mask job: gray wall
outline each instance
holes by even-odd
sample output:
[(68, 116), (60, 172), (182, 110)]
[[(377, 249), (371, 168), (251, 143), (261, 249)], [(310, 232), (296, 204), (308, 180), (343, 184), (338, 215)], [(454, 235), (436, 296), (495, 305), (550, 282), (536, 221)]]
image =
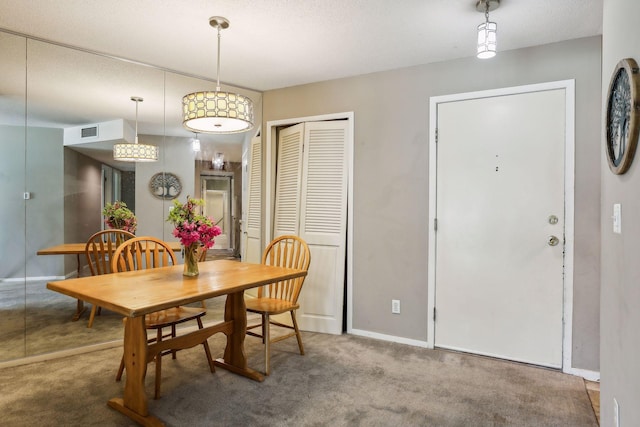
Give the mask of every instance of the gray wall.
[(26, 191), (31, 192), (31, 199), (27, 201), (26, 210), (26, 245), (27, 277), (39, 277), (51, 275), (51, 267), (60, 261), (57, 256), (36, 256), (36, 252), (42, 248), (58, 244), (62, 241), (64, 226), (63, 191), (61, 183), (61, 178), (63, 174), (63, 129), (31, 127), (27, 127), (26, 162)]
[(136, 234), (140, 236), (149, 235), (169, 241), (179, 241), (172, 235), (173, 225), (166, 221), (170, 208), (173, 204), (173, 200), (163, 200), (151, 195), (149, 188), (149, 183), (153, 175), (160, 172), (174, 173), (180, 180), (182, 185), (182, 190), (178, 197), (179, 202), (184, 203), (188, 195), (193, 197), (195, 193), (195, 164), (189, 138), (185, 138), (165, 136), (140, 135), (140, 143), (152, 144), (160, 147), (160, 160), (156, 162), (144, 162), (136, 164), (136, 215), (138, 219), (138, 230)]
[[(601, 147), (602, 197), (602, 240), (601, 345), (601, 421), (603, 426), (613, 426), (613, 398), (619, 402), (621, 426), (640, 426), (640, 331), (640, 264), (637, 259), (640, 254), (640, 226), (638, 222), (640, 215), (640, 161), (638, 153), (627, 174), (616, 176), (610, 172), (604, 151)], [(640, 27), (637, 22), (640, 15), (640, 3), (636, 0), (605, 0), (603, 19), (603, 62), (602, 89), (604, 102), (613, 68), (620, 59), (631, 57), (640, 63)], [(611, 217), (613, 203), (620, 203), (622, 210), (622, 234), (613, 234)]]
[[(64, 239), (59, 240), (57, 244), (61, 242), (86, 242), (92, 234), (102, 229), (101, 201), (102, 193), (102, 163), (69, 148), (64, 148), (64, 155)], [(74, 255), (66, 255), (65, 260), (65, 274), (73, 273), (77, 268), (78, 258)], [(79, 259), (81, 265), (87, 265), (83, 254)]]
[[(573, 368), (599, 371), (600, 182), (598, 172), (600, 166), (601, 38), (595, 37), (500, 53), (496, 58), (486, 61), (470, 58), (269, 91), (264, 94), (264, 122), (289, 118), (350, 111), (355, 115), (355, 136), (354, 159), (353, 328), (415, 340), (427, 340), (427, 320), (428, 164), (429, 98), (433, 96), (569, 79), (576, 80), (576, 137), (575, 248), (573, 340)], [(390, 309), (391, 298), (402, 300), (402, 315), (391, 315)]]
[(0, 223), (13, 225), (0, 227), (0, 280), (25, 277), (25, 264), (24, 260), (25, 244), (25, 203), (22, 194), (25, 190), (25, 175), (24, 168), (26, 156), (25, 147), (25, 127), (17, 126), (0, 126), (0, 193), (5, 202), (0, 208)]
[[(0, 126), (0, 193), (6, 203), (0, 205), (0, 219), (3, 225), (0, 229), (0, 255), (2, 262), (0, 269), (0, 279), (11, 278), (37, 277), (62, 274), (62, 263), (54, 257), (35, 256), (39, 249), (57, 244), (62, 241), (63, 233), (62, 172), (63, 165), (62, 152), (62, 129), (10, 126)], [(25, 201), (23, 197), (24, 192), (30, 192), (30, 199)]]

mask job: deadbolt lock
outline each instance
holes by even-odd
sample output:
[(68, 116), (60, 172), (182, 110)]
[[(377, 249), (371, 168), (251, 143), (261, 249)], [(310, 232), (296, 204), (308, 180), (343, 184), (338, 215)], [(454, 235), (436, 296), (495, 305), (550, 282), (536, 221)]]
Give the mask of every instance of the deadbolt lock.
[(548, 240), (548, 245), (551, 246), (555, 246), (559, 243), (559, 239), (555, 236), (550, 236)]
[(550, 215), (548, 219), (549, 224), (550, 224), (554, 225), (558, 223), (558, 217), (554, 215)]

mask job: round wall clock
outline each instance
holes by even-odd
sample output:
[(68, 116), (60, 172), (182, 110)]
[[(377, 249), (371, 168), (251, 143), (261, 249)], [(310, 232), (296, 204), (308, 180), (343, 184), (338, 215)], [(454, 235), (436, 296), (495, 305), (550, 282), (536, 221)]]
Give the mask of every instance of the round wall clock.
[(165, 200), (169, 200), (177, 198), (182, 190), (182, 186), (179, 178), (171, 173), (161, 172), (153, 175), (149, 183), (150, 192), (156, 197)]
[(629, 57), (618, 62), (612, 75), (608, 91), (608, 98), (606, 108), (606, 148), (608, 161), (611, 171), (616, 174), (624, 174), (632, 163), (637, 144), (640, 121), (640, 93), (639, 70), (636, 61)]

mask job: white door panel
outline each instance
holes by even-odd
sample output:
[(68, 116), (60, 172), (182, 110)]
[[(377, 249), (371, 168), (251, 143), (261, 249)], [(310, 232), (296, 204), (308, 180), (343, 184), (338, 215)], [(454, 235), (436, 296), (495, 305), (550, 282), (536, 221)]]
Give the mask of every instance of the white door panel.
[(343, 282), (343, 278), (339, 277), (340, 272), (344, 272), (343, 268), (339, 268), (340, 264), (344, 264), (344, 258), (339, 259), (338, 248), (314, 245), (310, 245), (311, 255), (312, 260), (300, 299), (300, 319), (304, 318), (305, 330), (312, 330), (316, 332), (335, 333), (333, 326), (338, 316), (341, 320), (342, 308), (342, 296), (343, 290), (334, 284)]
[(348, 121), (304, 122), (282, 130), (279, 136), (273, 237), (285, 234), (297, 234), (308, 243), (311, 254), (311, 265), (300, 296), (300, 308), (297, 315), (301, 330), (340, 334), (342, 330), (343, 306), (345, 283), (347, 196), (347, 152), (346, 148), (348, 127)]
[(274, 238), (283, 235), (298, 235), (299, 231), (302, 169), (302, 153), (304, 133), (304, 124), (299, 124), (282, 130), (280, 134), (278, 150), (276, 190), (275, 199)]
[[(565, 90), (553, 90), (438, 104), (437, 185), (437, 243), (435, 293), (436, 318), (435, 346), (443, 347), (555, 367), (562, 366), (564, 185)], [(547, 241), (552, 234), (560, 239), (558, 246), (550, 246)], [(559, 218), (556, 224), (549, 224), (551, 214)]]
[(342, 321), (345, 279), (347, 192), (347, 161), (346, 157), (347, 121), (305, 122), (304, 159), (301, 199), (300, 236), (308, 243), (311, 253), (310, 275), (306, 278), (301, 297), (301, 306), (298, 315), (302, 329), (320, 332), (338, 334), (342, 333)]
[(256, 263), (260, 263), (262, 254), (261, 236), (262, 230), (261, 225), (262, 205), (261, 200), (262, 170), (262, 146), (260, 138), (258, 137), (252, 139), (250, 148), (248, 181), (247, 210), (247, 217), (245, 227), (245, 242), (244, 247), (245, 253), (242, 260), (246, 262)]

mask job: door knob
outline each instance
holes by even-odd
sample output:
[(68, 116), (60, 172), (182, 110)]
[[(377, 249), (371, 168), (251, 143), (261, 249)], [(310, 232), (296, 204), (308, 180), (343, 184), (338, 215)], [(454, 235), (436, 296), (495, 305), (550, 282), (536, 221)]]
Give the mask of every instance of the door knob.
[(559, 239), (555, 236), (551, 235), (553, 236), (549, 236), (548, 243), (549, 246), (555, 246), (559, 243)]

